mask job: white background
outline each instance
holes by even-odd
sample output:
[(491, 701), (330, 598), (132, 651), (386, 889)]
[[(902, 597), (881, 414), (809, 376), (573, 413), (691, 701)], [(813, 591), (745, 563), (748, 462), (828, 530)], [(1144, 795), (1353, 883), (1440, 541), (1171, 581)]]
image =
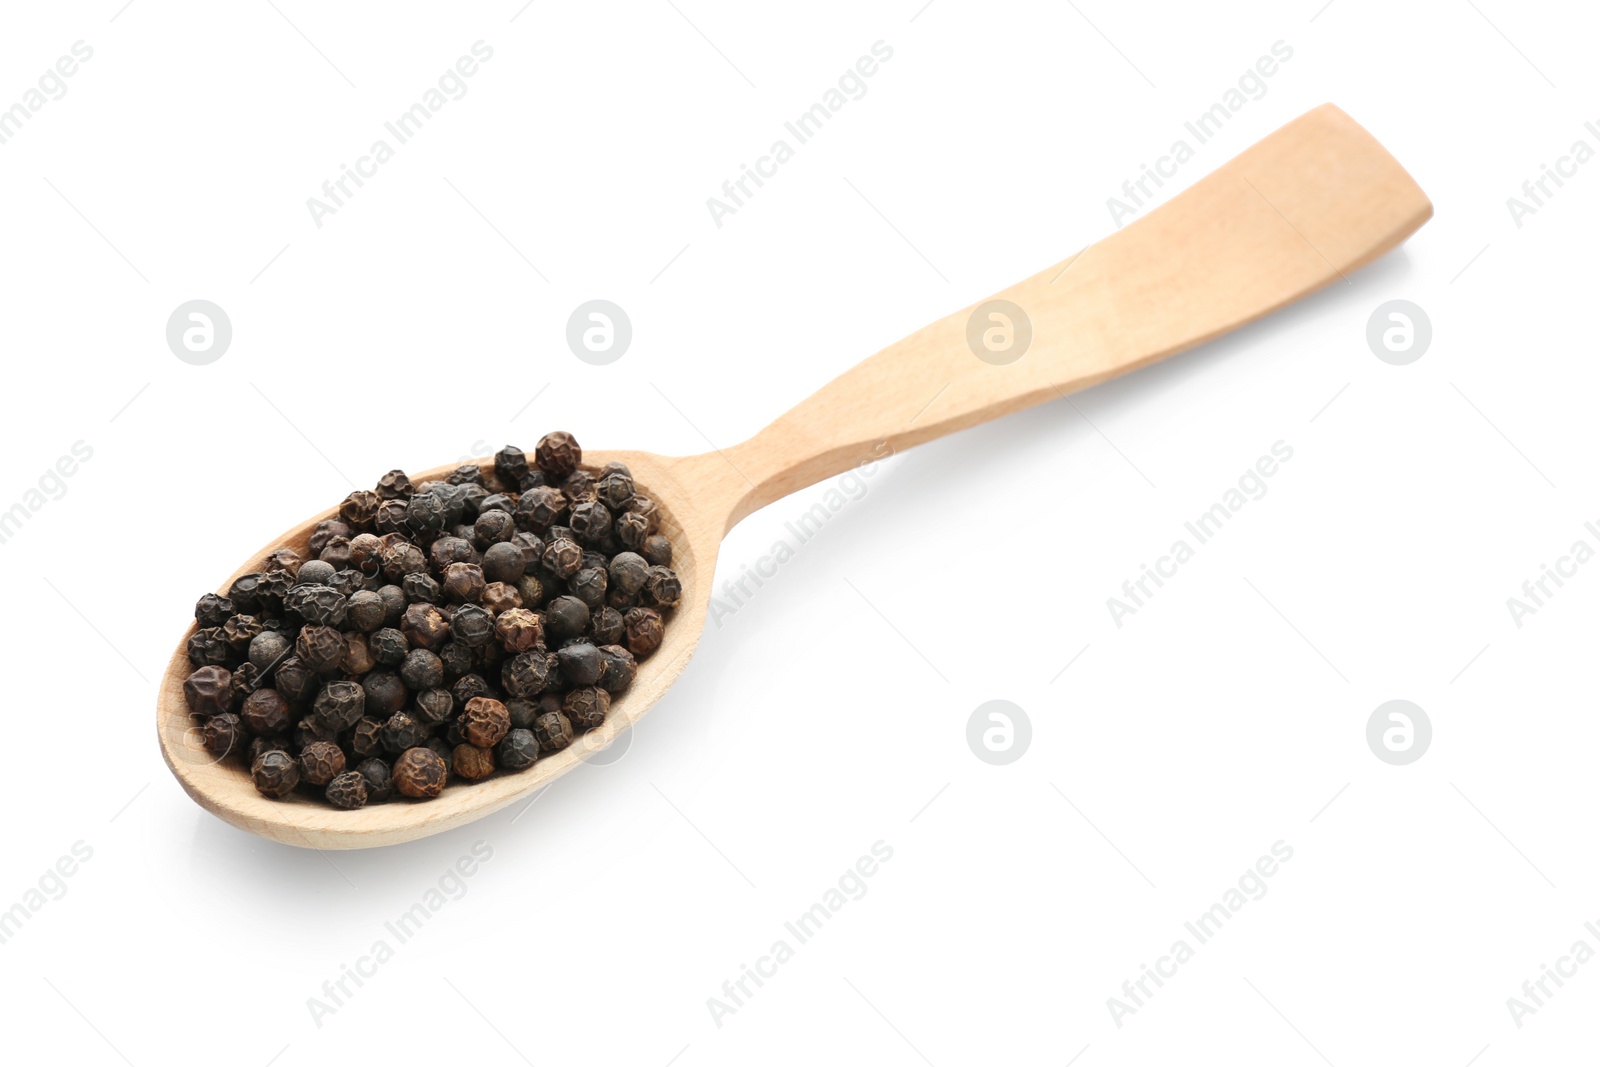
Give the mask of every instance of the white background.
[[(789, 1062), (1126, 1064), (1211, 1060), (1282, 1064), (1573, 1062), (1591, 1049), (1600, 962), (1585, 966), (1519, 1029), (1505, 1003), (1600, 920), (1592, 653), (1600, 566), (1584, 569), (1518, 629), (1505, 603), (1600, 518), (1589, 462), (1596, 448), (1592, 254), (1600, 163), (1588, 165), (1519, 229), (1505, 202), (1600, 119), (1592, 54), (1597, 18), (1578, 4), (1351, 0), (1198, 4), (636, 2), (340, 5), (103, 0), (0, 14), (0, 107), (12, 104), (78, 39), (94, 56), (0, 151), (6, 403), (0, 511), (81, 439), (94, 456), (4, 545), (7, 752), (0, 910), (20, 901), (79, 840), (94, 854), (0, 951), (1, 1038), (8, 1058), (109, 1064), (395, 1062), (710, 1064)], [(1162, 197), (1314, 105), (1335, 100), (1393, 151), (1435, 201), (1438, 216), (1397, 254), (1291, 311), (1153, 370), (896, 457), (749, 602), (711, 626), (688, 671), (614, 764), (581, 768), (529, 808), (406, 846), (326, 856), (253, 838), (202, 813), (164, 770), (153, 731), (154, 685), (200, 594), (270, 536), (396, 465), (419, 469), (566, 427), (588, 446), (682, 454), (737, 442), (879, 346), (1064, 257), (1113, 229), (1105, 203), (1281, 39), (1294, 55)], [(1104, 603), (1280, 439), (1295, 457), (1145, 608), (1117, 628)], [(895, 55), (816, 139), (719, 230), (704, 204), (881, 39)], [(319, 230), (304, 205), (481, 38), (495, 54), (426, 128)], [(1294, 858), (1136, 1014), (1114, 1024), (1107, 1002), (1280, 839)], [(880, 839), (894, 856), (796, 957), (719, 1027), (706, 1005)], [(494, 850), (465, 891), (319, 1026), (306, 1005), (479, 840)], [(571, 309), (598, 296), (629, 311), (635, 342), (611, 367), (581, 364), (563, 341)], [(1032, 747), (1009, 767), (980, 763), (964, 740), (969, 714), (991, 698), (1015, 701), (1032, 718)], [(186, 366), (165, 345), (167, 315), (195, 297), (227, 309), (235, 339), (216, 364)], [(1368, 715), (1396, 697), (1426, 709), (1435, 739), (1420, 762), (1389, 767), (1366, 748)], [(1425, 308), (1435, 337), (1421, 361), (1394, 368), (1367, 350), (1367, 316), (1395, 297)], [(823, 487), (751, 516), (724, 544), (719, 582), (764, 554)]]

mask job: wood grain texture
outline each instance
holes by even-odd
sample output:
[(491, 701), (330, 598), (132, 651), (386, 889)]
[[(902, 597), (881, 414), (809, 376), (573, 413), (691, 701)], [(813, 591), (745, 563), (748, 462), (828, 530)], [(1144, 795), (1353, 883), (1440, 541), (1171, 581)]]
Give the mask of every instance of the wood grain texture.
[[(606, 723), (563, 753), (542, 758), (527, 770), (473, 783), (453, 783), (434, 801), (395, 800), (344, 813), (302, 796), (276, 802), (259, 796), (239, 763), (215, 763), (200, 745), (181, 692), (190, 668), (182, 637), (160, 686), (156, 719), (163, 755), (181, 785), (201, 806), (236, 826), (293, 845), (334, 850), (408, 841), (464, 824), (527, 797), (608, 744), (649, 710), (684, 669), (702, 633), (718, 548), (726, 531), (748, 514), (790, 493), (877, 457), (1094, 385), (1226, 333), (1346, 276), (1400, 243), (1432, 216), (1432, 206), (1419, 187), (1377, 141), (1335, 106), (1323, 105), (1274, 133), (1148, 215), (1080, 253), (996, 295), (1021, 307), (1033, 325), (1032, 345), (1017, 362), (997, 367), (976, 357), (966, 341), (973, 306), (943, 318), (852, 368), (745, 443), (726, 450), (676, 459), (632, 452), (587, 454), (586, 468), (619, 459), (631, 467), (641, 491), (659, 501), (684, 590), (683, 602), (666, 627), (664, 644), (640, 666), (634, 685), (614, 700)], [(337, 513), (332, 509), (302, 522), (250, 556), (219, 592), (281, 545), (305, 551), (314, 523)], [(444, 466), (413, 476), (418, 481), (444, 477), (454, 467)]]

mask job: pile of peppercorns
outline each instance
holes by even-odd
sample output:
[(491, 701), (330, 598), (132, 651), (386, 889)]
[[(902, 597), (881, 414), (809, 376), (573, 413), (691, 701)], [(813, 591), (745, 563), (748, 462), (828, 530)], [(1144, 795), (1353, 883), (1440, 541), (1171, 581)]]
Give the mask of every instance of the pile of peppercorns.
[(193, 669), (183, 693), (212, 756), (246, 761), (257, 791), (274, 799), (309, 791), (346, 810), (399, 794), (416, 799), (437, 797), (452, 776), (471, 781), (525, 768), (604, 722), (613, 696), (632, 683), (638, 662), (655, 652), (683, 591), (654, 501), (639, 493), (623, 463), (586, 471), (574, 437), (559, 431), (541, 438), (531, 464), (523, 451), (510, 445), (495, 455), (492, 473), (473, 463), (459, 467), (444, 480), (415, 484), (399, 469), (344, 498), (337, 517), (318, 522), (309, 539), (310, 559), (287, 547), (271, 552), (259, 571), (239, 577), (225, 595), (205, 594), (196, 605), (197, 628), (186, 647)]

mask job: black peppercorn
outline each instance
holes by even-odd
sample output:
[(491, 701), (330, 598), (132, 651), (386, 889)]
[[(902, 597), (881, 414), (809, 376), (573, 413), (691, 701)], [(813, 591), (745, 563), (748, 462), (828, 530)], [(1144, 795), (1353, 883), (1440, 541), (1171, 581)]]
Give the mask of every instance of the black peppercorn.
[(476, 664), (476, 655), (474, 649), (461, 641), (452, 639), (444, 644), (440, 649), (439, 656), (446, 674), (452, 676), (459, 676), (470, 672)]
[(485, 679), (477, 674), (473, 673), (464, 675), (455, 681), (450, 688), (450, 693), (456, 705), (463, 706), (473, 698), (491, 694), (491, 688)]
[(366, 696), (362, 685), (352, 681), (334, 681), (326, 684), (313, 700), (312, 713), (319, 723), (330, 732), (339, 733), (352, 727), (359, 721), (365, 708)]
[(589, 686), (569, 690), (564, 698), (563, 711), (575, 730), (582, 731), (592, 729), (602, 724), (610, 707), (610, 693), (601, 688)]
[(635, 488), (631, 474), (624, 468), (619, 470), (610, 470), (602, 475), (595, 487), (598, 500), (614, 512), (623, 511), (634, 496)]
[(548, 711), (538, 716), (532, 729), (541, 751), (547, 753), (557, 752), (569, 746), (574, 738), (573, 728), (563, 712), (557, 711)]
[(415, 717), (428, 724), (436, 724), (444, 722), (450, 715), (454, 707), (454, 699), (450, 691), (440, 688), (435, 688), (418, 693), (415, 699)]
[(325, 585), (337, 570), (332, 565), (318, 559), (313, 559), (303, 563), (296, 575), (295, 586), (310, 585)]
[(527, 728), (513, 728), (494, 749), (495, 761), (503, 769), (510, 771), (520, 771), (532, 765), (537, 759), (539, 746), (534, 734)]
[(320, 683), (317, 674), (299, 660), (297, 656), (292, 655), (278, 666), (273, 675), (274, 687), (292, 704), (301, 706), (312, 699)]
[(394, 469), (383, 475), (378, 481), (376, 487), (377, 495), (387, 500), (391, 500), (409, 498), (415, 494), (415, 487), (406, 473), (399, 469)]
[(183, 688), (185, 699), (190, 712), (196, 715), (213, 716), (228, 712), (233, 705), (232, 672), (218, 665), (201, 666), (187, 677)]
[(285, 599), (285, 611), (311, 625), (338, 626), (346, 620), (348, 608), (348, 599), (331, 586), (321, 584), (313, 585), (301, 584), (292, 588)]
[(355, 490), (348, 495), (340, 505), (340, 518), (353, 529), (360, 530), (369, 527), (381, 501), (378, 494), (369, 490)]
[(603, 659), (603, 668), (599, 682), (602, 688), (613, 694), (623, 691), (633, 682), (636, 672), (636, 660), (632, 653), (622, 646), (615, 644), (600, 646), (599, 651)]
[(545, 628), (551, 640), (577, 636), (583, 633), (589, 625), (591, 613), (588, 605), (578, 598), (570, 596), (558, 596), (546, 606), (545, 617)]
[(536, 696), (545, 686), (548, 680), (549, 671), (547, 657), (538, 649), (521, 653), (506, 662), (502, 669), (502, 684), (507, 692), (515, 697), (526, 699)]
[(269, 737), (256, 737), (251, 740), (246, 753), (247, 762), (252, 766), (259, 757), (269, 751), (282, 751), (288, 753), (287, 743), (281, 738)]
[(383, 626), (387, 615), (387, 609), (382, 597), (376, 592), (362, 590), (354, 593), (348, 599), (346, 619), (351, 627), (364, 633), (372, 633)]
[(453, 485), (481, 484), (482, 476), (480, 468), (475, 464), (470, 463), (459, 466), (449, 474), (447, 481)]
[(260, 607), (257, 591), (261, 575), (257, 573), (249, 573), (236, 578), (230, 587), (227, 597), (233, 603), (236, 612), (253, 612)]
[(295, 655), (306, 667), (321, 673), (330, 672), (338, 668), (345, 654), (346, 642), (343, 634), (332, 626), (312, 625), (302, 629), (295, 643)]
[(599, 681), (605, 662), (597, 648), (585, 641), (576, 641), (565, 645), (556, 652), (563, 678), (572, 686), (592, 686)]
[[(485, 551), (482, 558), (482, 571), (486, 581), (495, 582), (514, 583), (522, 578), (527, 569), (526, 546), (509, 540), (503, 540), (489, 546)], [(489, 514), (505, 514), (500, 512), (493, 512)]]
[(412, 690), (423, 690), (440, 686), (444, 680), (444, 667), (438, 655), (425, 648), (417, 648), (408, 653), (399, 668), (399, 676)]
[(474, 524), (473, 544), (479, 549), (486, 550), (492, 545), (509, 541), (517, 529), (512, 515), (508, 511), (494, 510), (485, 510), (480, 512)]
[(236, 655), (221, 626), (198, 630), (189, 637), (186, 646), (187, 654), (192, 666), (228, 666), (236, 660)]
[(290, 795), (301, 779), (300, 762), (284, 751), (274, 749), (261, 754), (252, 762), (251, 775), (255, 787), (263, 796), (279, 799)]
[(412, 602), (430, 603), (437, 604), (442, 598), (442, 592), (437, 581), (427, 574), (414, 573), (403, 576), (401, 587), (405, 598)]
[(651, 533), (649, 521), (645, 516), (630, 510), (617, 517), (613, 524), (614, 533), (618, 541), (630, 549), (638, 550), (643, 547)]
[(373, 633), (368, 639), (369, 650), (377, 663), (393, 666), (401, 662), (409, 650), (409, 642), (400, 630), (385, 626)]
[(248, 661), (261, 671), (269, 670), (284, 658), (292, 646), (292, 642), (282, 634), (272, 630), (265, 630), (251, 640), (248, 650)]
[(592, 612), (587, 634), (591, 642), (597, 646), (615, 645), (625, 640), (625, 633), (622, 613), (615, 608), (608, 606)]
[(345, 537), (335, 537), (330, 539), (319, 555), (319, 560), (332, 566), (337, 570), (349, 569), (351, 554), (350, 539)]
[(583, 561), (583, 551), (576, 542), (563, 537), (558, 537), (547, 542), (541, 563), (559, 579), (568, 579), (579, 570)]
[(501, 480), (511, 486), (518, 486), (522, 478), (528, 474), (529, 467), (525, 453), (521, 449), (511, 445), (507, 445), (494, 455), (494, 469)]
[(675, 572), (666, 567), (651, 567), (644, 589), (644, 594), (651, 603), (659, 607), (674, 608), (679, 605), (682, 595), (681, 581)]
[(560, 490), (549, 486), (540, 486), (523, 492), (519, 498), (513, 517), (520, 529), (538, 534), (549, 528), (564, 514), (568, 506), (567, 498)]
[(244, 652), (254, 638), (264, 631), (264, 627), (255, 616), (236, 614), (225, 621), (222, 627), (223, 637), (236, 652)]
[(351, 734), (350, 747), (357, 756), (367, 757), (377, 755), (383, 751), (382, 732), (384, 721), (373, 717), (365, 717), (358, 722)]
[(544, 436), (538, 443), (535, 453), (535, 460), (539, 468), (551, 479), (564, 479), (578, 467), (582, 458), (581, 449), (573, 436), (565, 431), (555, 431)]
[(300, 768), (302, 781), (314, 786), (323, 787), (345, 771), (346, 757), (338, 745), (330, 741), (313, 741), (305, 746), (300, 755)]
[(329, 540), (336, 536), (350, 537), (354, 535), (356, 531), (344, 522), (338, 519), (326, 519), (318, 523), (310, 536), (309, 543), (309, 550), (314, 556), (319, 555)]
[(400, 676), (390, 670), (370, 670), (362, 680), (362, 693), (366, 693), (366, 710), (373, 715), (392, 715), (403, 707), (410, 694)]
[(393, 783), (389, 764), (379, 758), (367, 758), (357, 765), (356, 770), (365, 779), (369, 801), (380, 802), (389, 799), (393, 792)]
[(364, 806), (368, 799), (367, 781), (358, 771), (346, 771), (333, 778), (328, 784), (324, 796), (331, 805), (342, 810), (352, 810)]
[(403, 711), (394, 713), (386, 722), (381, 733), (381, 738), (384, 748), (391, 753), (400, 753), (422, 744), (428, 734), (428, 727)]
[[(408, 541), (394, 541), (384, 548), (380, 557), (383, 575), (389, 582), (401, 582), (406, 575), (426, 572), (428, 564), (426, 556), (418, 546)], [(413, 498), (413, 503), (422, 498)]]
[(477, 647), (489, 641), (494, 631), (494, 619), (488, 611), (476, 604), (463, 604), (451, 616), (451, 630), (455, 639), (469, 647)]
[(569, 525), (582, 543), (591, 545), (598, 544), (610, 534), (612, 529), (612, 514), (605, 505), (596, 500), (580, 503), (573, 507)]
[(597, 610), (605, 604), (608, 584), (607, 572), (599, 567), (584, 567), (577, 572), (567, 581), (570, 594), (581, 600), (593, 610)]
[(240, 717), (227, 711), (209, 718), (202, 728), (201, 734), (203, 743), (208, 752), (219, 760), (233, 754), (243, 754), (247, 744), (245, 730)]
[(208, 593), (200, 597), (195, 606), (195, 617), (199, 626), (205, 628), (221, 626), (226, 619), (236, 613), (233, 602), (227, 598), (213, 593)]
[(289, 730), (294, 720), (288, 703), (276, 689), (263, 688), (255, 691), (243, 700), (239, 714), (244, 725), (252, 732), (259, 735), (281, 734)]
[(445, 760), (429, 748), (415, 747), (402, 752), (395, 762), (392, 773), (393, 786), (403, 795), (413, 798), (429, 798), (438, 796), (444, 787), (448, 773)]
[(238, 665), (232, 669), (232, 688), (235, 705), (241, 704), (253, 691), (260, 687), (262, 671), (252, 663), (247, 661)]
[(611, 586), (620, 590), (629, 595), (639, 592), (644, 586), (649, 575), (650, 565), (642, 555), (627, 550), (614, 556), (607, 567)]

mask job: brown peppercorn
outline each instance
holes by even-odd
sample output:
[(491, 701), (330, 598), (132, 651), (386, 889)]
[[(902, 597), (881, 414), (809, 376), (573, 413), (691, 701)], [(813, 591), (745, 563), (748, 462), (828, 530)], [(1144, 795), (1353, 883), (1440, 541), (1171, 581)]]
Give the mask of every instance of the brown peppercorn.
[(523, 607), (523, 598), (515, 585), (496, 581), (487, 584), (481, 602), (482, 606), (493, 615), (497, 616), (507, 610)]
[(209, 666), (227, 666), (236, 659), (236, 653), (226, 638), (222, 626), (199, 629), (189, 637), (186, 646), (186, 651), (191, 664), (196, 667)]
[(583, 553), (581, 548), (576, 542), (563, 537), (558, 537), (547, 542), (542, 559), (542, 565), (558, 578), (565, 579), (569, 578), (581, 568), (583, 563)]
[(541, 616), (520, 606), (501, 612), (495, 620), (495, 632), (502, 645), (509, 653), (520, 653), (529, 651), (543, 643), (543, 625)]
[(523, 606), (531, 609), (539, 606), (544, 602), (547, 592), (544, 582), (538, 577), (532, 574), (526, 574), (516, 584), (517, 590), (522, 599)]
[(659, 648), (664, 636), (664, 626), (661, 614), (656, 609), (639, 607), (629, 610), (624, 617), (624, 624), (627, 648), (639, 660), (647, 658)]
[(587, 471), (578, 468), (561, 481), (561, 489), (573, 506), (597, 500), (595, 476)]
[(482, 510), (474, 522), (472, 543), (480, 550), (487, 550), (496, 544), (509, 542), (516, 529), (512, 513), (497, 509)]
[(301, 778), (310, 785), (322, 787), (344, 772), (346, 767), (346, 758), (341, 748), (331, 741), (313, 741), (303, 748), (300, 757)]
[(448, 775), (448, 769), (444, 759), (427, 747), (414, 747), (403, 752), (396, 761), (392, 770), (392, 780), (395, 788), (405, 796), (417, 799), (437, 797), (442, 791)]
[(347, 649), (347, 644), (344, 634), (332, 626), (313, 625), (303, 628), (296, 641), (295, 654), (302, 664), (319, 673), (327, 673), (339, 668)]
[(239, 714), (244, 725), (253, 733), (260, 735), (280, 734), (289, 730), (294, 720), (288, 703), (276, 689), (262, 688), (250, 694), (242, 703)]
[(195, 606), (194, 614), (200, 628), (219, 627), (230, 617), (236, 613), (233, 603), (228, 598), (212, 593), (201, 595)]
[(233, 705), (234, 697), (231, 672), (223, 666), (210, 665), (200, 667), (188, 676), (183, 687), (186, 703), (191, 713), (210, 717), (230, 711)]
[(461, 717), (462, 730), (467, 740), (473, 744), (485, 748), (490, 748), (503, 739), (511, 727), (508, 709), (500, 701), (486, 697), (476, 697), (465, 703)]
[(616, 539), (629, 549), (637, 551), (643, 548), (651, 533), (649, 520), (644, 516), (634, 511), (626, 511), (614, 520), (613, 527)]
[(449, 638), (449, 624), (443, 613), (433, 604), (423, 602), (409, 605), (402, 618), (401, 631), (413, 647), (435, 651)]
[(607, 606), (592, 613), (587, 635), (592, 643), (598, 646), (618, 644), (624, 640), (625, 631), (621, 612), (613, 607)]
[(352, 528), (359, 530), (368, 528), (371, 524), (381, 500), (378, 494), (369, 490), (355, 490), (348, 495), (340, 505), (340, 518)]
[(273, 675), (274, 687), (293, 705), (303, 705), (314, 697), (320, 682), (318, 675), (299, 660), (297, 656), (291, 655), (278, 666)]
[(479, 565), (468, 563), (452, 563), (445, 569), (442, 587), (446, 599), (455, 603), (475, 603), (480, 600), (486, 587), (485, 575)]
[(235, 650), (241, 652), (247, 649), (252, 640), (263, 632), (264, 628), (257, 617), (249, 615), (234, 615), (224, 622), (222, 627), (224, 638)]
[(559, 751), (569, 746), (574, 738), (573, 728), (565, 715), (559, 711), (549, 711), (538, 716), (535, 721), (532, 730), (542, 752), (550, 753)]
[(456, 774), (469, 780), (479, 780), (492, 774), (495, 769), (494, 755), (491, 749), (464, 742), (454, 748), (452, 760), (452, 766)]
[[(394, 541), (384, 548), (379, 556), (384, 577), (391, 582), (399, 582), (408, 574), (425, 573), (428, 567), (428, 560), (420, 547), (408, 541)], [(417, 500), (422, 498), (413, 498), (412, 508)]]
[(572, 510), (570, 521), (571, 528), (582, 543), (592, 545), (600, 543), (612, 532), (612, 514), (605, 505), (596, 500), (577, 504)]
[(632, 499), (635, 492), (634, 481), (626, 468), (606, 470), (596, 484), (597, 499), (615, 513), (624, 510)]
[(251, 775), (254, 786), (264, 796), (278, 800), (289, 795), (299, 783), (301, 777), (300, 762), (283, 750), (275, 749), (261, 753), (252, 763)]
[(582, 731), (595, 728), (603, 723), (610, 706), (610, 695), (606, 690), (591, 686), (571, 689), (564, 698), (563, 711), (575, 730)]
[(361, 773), (352, 770), (337, 775), (327, 785), (325, 797), (331, 805), (342, 810), (353, 810), (364, 806), (368, 799), (367, 781)]
[(537, 466), (550, 479), (564, 479), (578, 467), (582, 459), (581, 449), (575, 438), (565, 431), (555, 431), (542, 437), (536, 448), (535, 459)]
[(219, 760), (233, 754), (243, 755), (246, 747), (245, 731), (240, 717), (231, 713), (226, 712), (216, 715), (207, 720), (201, 730), (203, 744), (207, 751)]

